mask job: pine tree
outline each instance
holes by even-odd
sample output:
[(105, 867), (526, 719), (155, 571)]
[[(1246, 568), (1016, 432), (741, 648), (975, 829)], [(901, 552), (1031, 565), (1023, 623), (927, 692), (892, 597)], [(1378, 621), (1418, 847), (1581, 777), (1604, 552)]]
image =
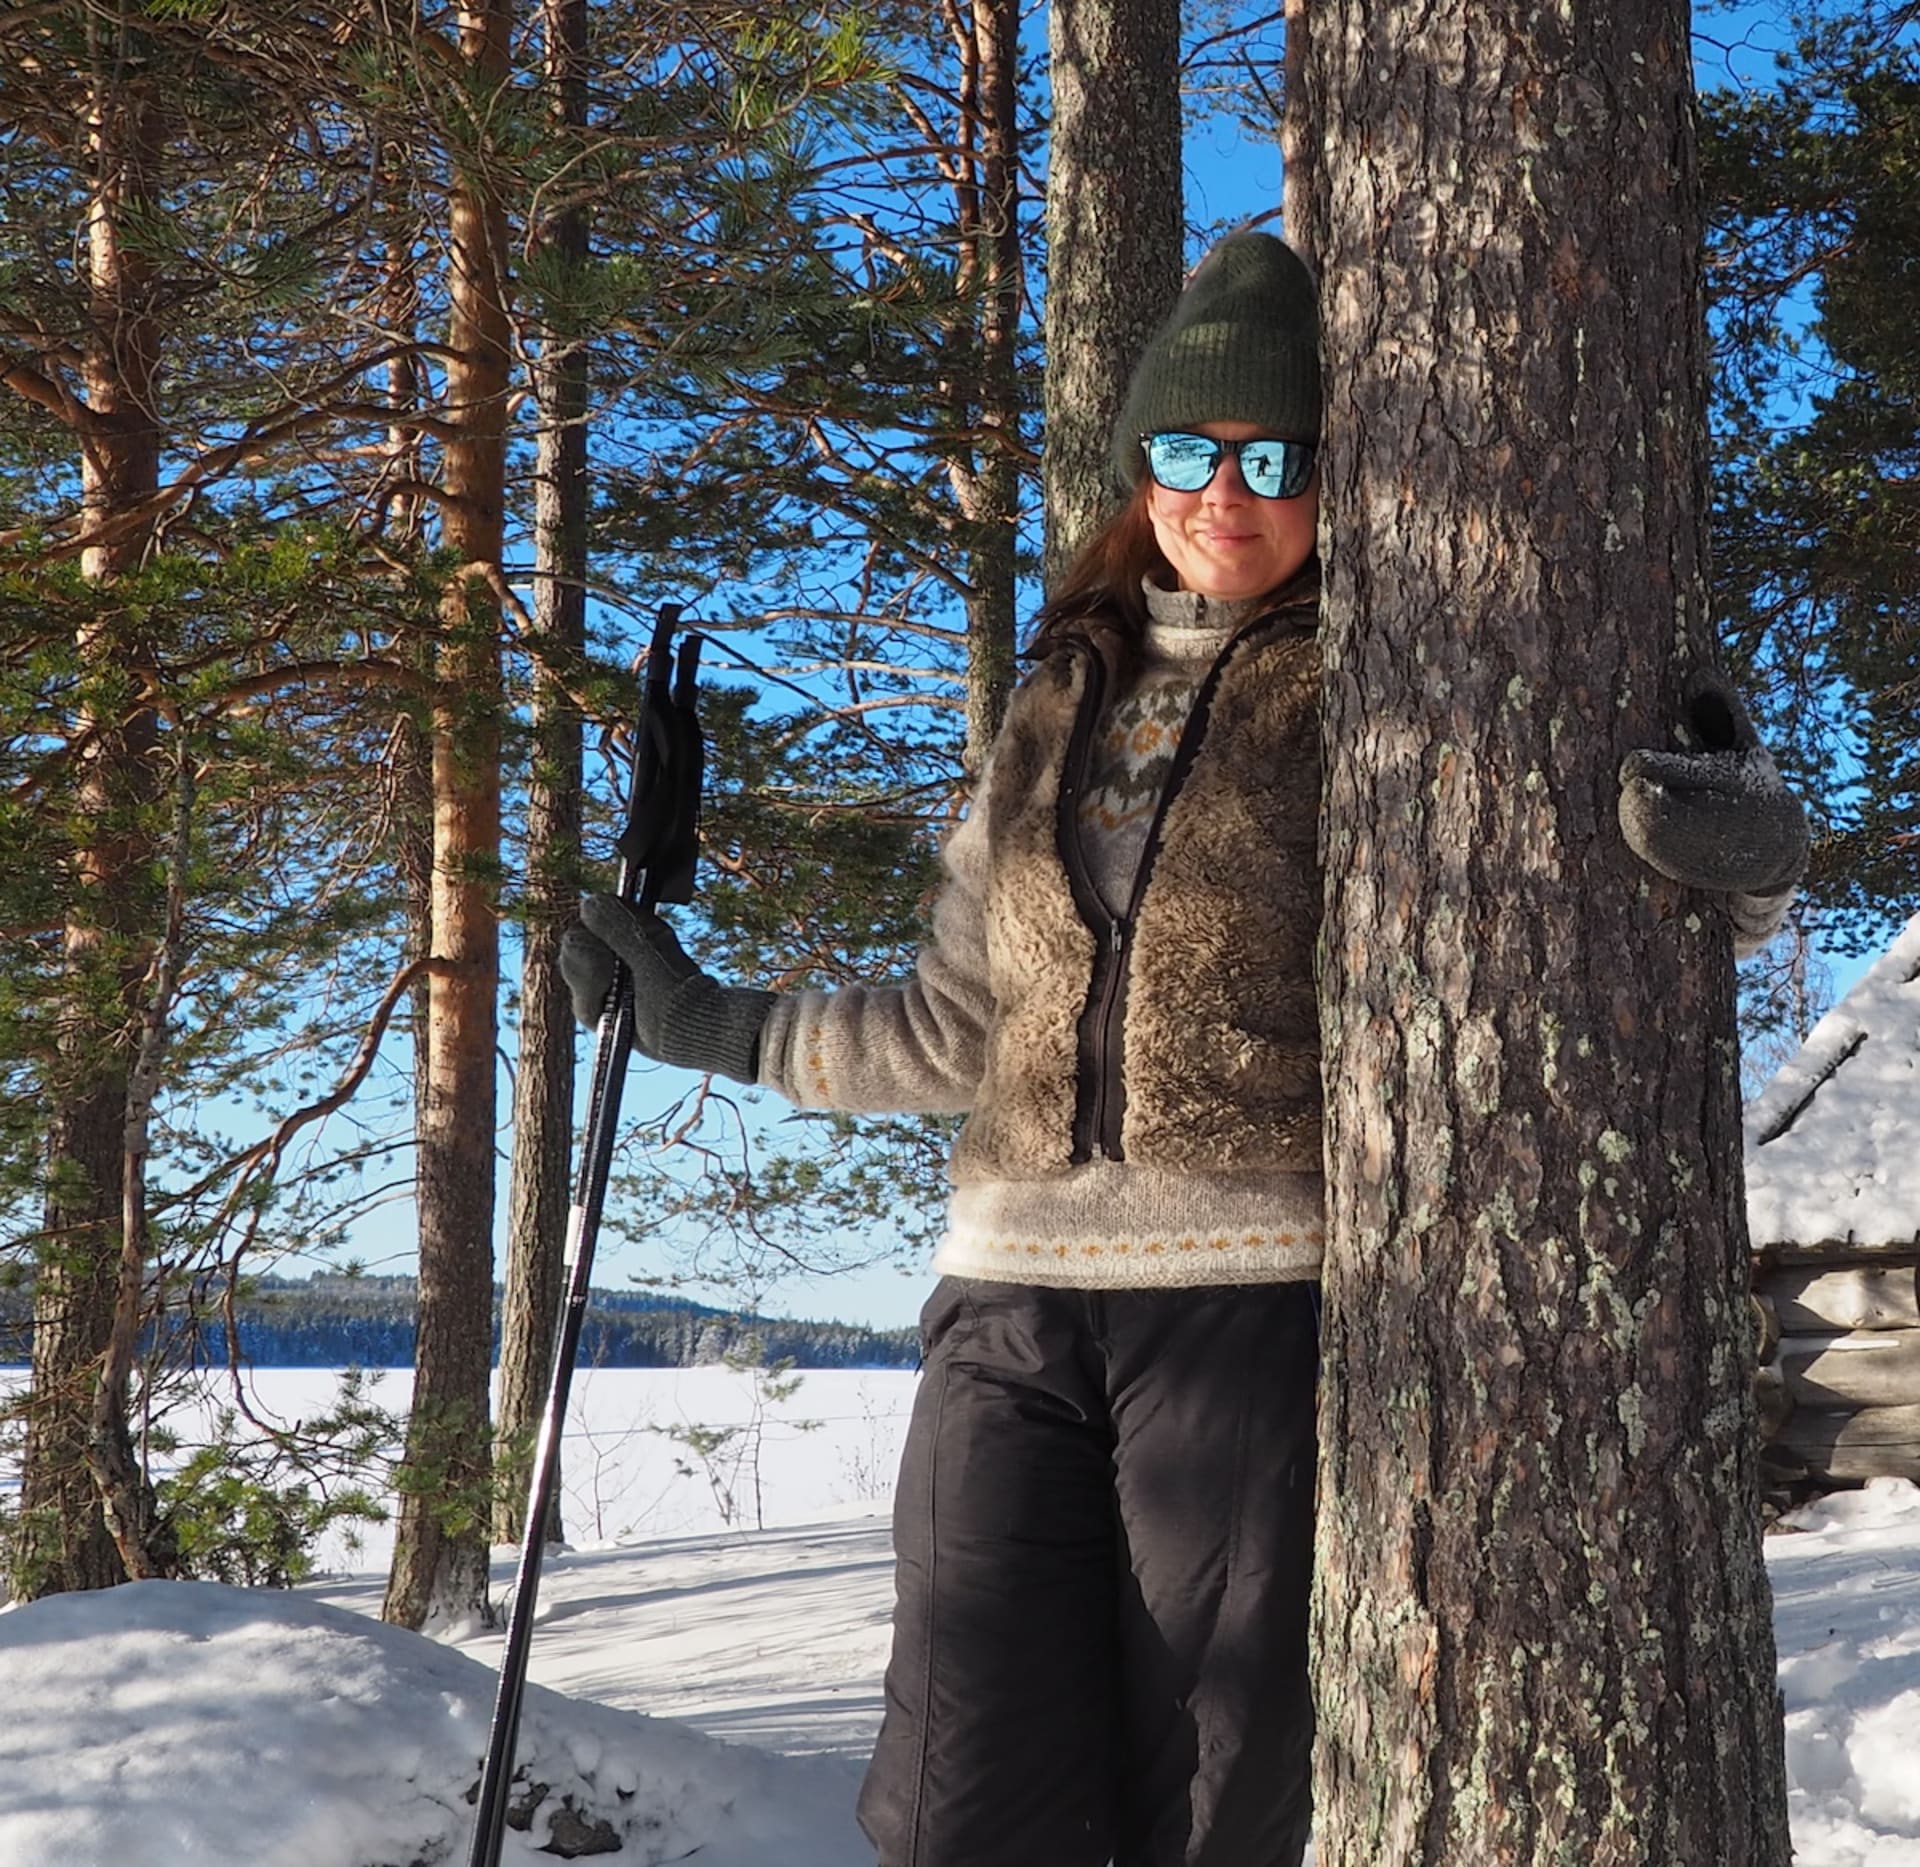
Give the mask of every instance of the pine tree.
[(1920, 54), (1901, 42), (1889, 10), (1873, 6), (1804, 16), (1774, 85), (1704, 97), (1703, 142), (1716, 337), (1715, 592), (1735, 662), (1757, 694), (1785, 766), (1821, 821), (1808, 889), (1826, 943), (1843, 951), (1871, 951), (1920, 906), (1920, 710), (1920, 635), (1911, 621), (1920, 598), (1920, 526), (1910, 488), (1920, 449), (1920, 379), (1909, 343), (1920, 242), (1911, 173), (1920, 145)]
[(24, 936), (6, 957), (10, 1063), (31, 1086), (9, 1164), (10, 1194), (43, 1209), (10, 1251), (35, 1288), (36, 1322), (20, 1527), (11, 1558), (17, 1591), (96, 1585), (166, 1565), (165, 1536), (132, 1458), (129, 1430), (130, 1339), (181, 1222), (154, 1207), (152, 1157), (165, 1148), (166, 1090), (201, 1051), (179, 1040), (174, 1000), (191, 949), (222, 943), (201, 896), (242, 892), (193, 850), (225, 848), (244, 811), (273, 811), (273, 788), (247, 750), (238, 769), (262, 788), (245, 801), (227, 775), (204, 772), (210, 731), (246, 742), (226, 710), (257, 666), (266, 630), (232, 603), (250, 585), (286, 582), (249, 528), (187, 511), (289, 430), (279, 382), (298, 373), (275, 343), (275, 318), (329, 226), (312, 195), (341, 140), (301, 139), (262, 70), (300, 44), (301, 29), (231, 11), (214, 22), (114, 8), (15, 12), (0, 29), (5, 71), (5, 321), (6, 551), (6, 740), (11, 816), (34, 867), (9, 883), (4, 918)]
[(488, 1625), (487, 1554), (491, 1507), (489, 1399), (499, 967), (497, 888), (501, 846), (501, 714), (504, 700), (498, 591), (504, 550), (511, 339), (507, 212), (499, 181), (495, 144), (509, 80), (514, 11), (509, 0), (478, 0), (458, 11), (456, 83), (468, 113), (455, 121), (447, 209), (447, 324), (439, 485), (440, 543), (450, 562), (435, 656), (431, 749), (433, 807), (432, 950), (417, 1185), (420, 1306), (414, 1384), (398, 1531), (382, 1618), (415, 1628), (472, 1618)]
[(1529, 8), (1452, 4), (1410, 15), (1329, 0), (1314, 9), (1306, 66), (1319, 155), (1311, 196), (1331, 421), (1325, 434), (1327, 769), (1323, 1015), (1331, 1177), (1316, 1603), (1320, 1858), (1331, 1867), (1507, 1861), (1785, 1863), (1790, 1853), (1768, 1596), (1760, 1544), (1730, 958), (1722, 921), (1634, 864), (1614, 827), (1617, 763), (1632, 745), (1666, 744), (1686, 669), (1714, 658), (1706, 565), (1705, 357), (1687, 8), (1660, 0), (1623, 0), (1548, 18)]
[[(66, 861), (61, 1068), (55, 1079), (46, 1211), (35, 1291), (34, 1363), (15, 1561), (18, 1592), (97, 1587), (162, 1567), (148, 1554), (147, 1501), (122, 1491), (131, 1454), (124, 1414), (124, 1358), (115, 1346), (96, 1372), (96, 1355), (124, 1332), (124, 1259), (141, 1248), (133, 1227), (144, 1204), (144, 1150), (129, 1154), (136, 1061), (150, 1013), (164, 1019), (169, 1007), (147, 999), (161, 913), (152, 884), (160, 718), (132, 672), (153, 656), (138, 614), (89, 605), (75, 644), (81, 697), (71, 719), (76, 831)], [(147, 541), (141, 515), (158, 486), (161, 437), (154, 404), (162, 335), (152, 312), (156, 268), (135, 230), (154, 214), (162, 127), (151, 85), (122, 75), (139, 57), (135, 22), (124, 11), (90, 20), (83, 55), (66, 86), (88, 130), (71, 158), (85, 182), (85, 319), (77, 394), (44, 375), (28, 388), (74, 433), (81, 461), (81, 567), (88, 582), (105, 585), (138, 565)]]
[[(505, 1289), (502, 1313), (494, 1541), (518, 1543), (524, 1530), (525, 1486), (518, 1480), (543, 1410), (564, 1283), (563, 1251), (569, 1207), (575, 1031), (567, 989), (558, 969), (558, 938), (574, 913), (579, 887), (582, 765), (580, 720), (567, 680), (585, 655), (589, 525), (587, 353), (558, 292), (540, 319), (534, 383), (540, 418), (534, 474), (535, 585), (532, 602), (531, 768), (527, 784), (523, 940)], [(543, 75), (549, 117), (572, 130), (586, 126), (587, 9), (584, 0), (543, 0)], [(589, 252), (586, 208), (574, 203), (535, 228), (534, 257), (564, 281), (584, 267)], [(560, 1485), (556, 1475), (549, 1540), (561, 1540)]]

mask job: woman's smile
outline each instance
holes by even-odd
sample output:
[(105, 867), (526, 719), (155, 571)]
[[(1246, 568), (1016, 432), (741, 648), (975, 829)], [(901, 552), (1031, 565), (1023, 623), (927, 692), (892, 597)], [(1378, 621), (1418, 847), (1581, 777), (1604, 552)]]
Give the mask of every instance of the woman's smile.
[[(1209, 483), (1196, 492), (1178, 492), (1153, 482), (1149, 489), (1149, 514), (1158, 544), (1182, 588), (1220, 601), (1260, 597), (1286, 584), (1307, 562), (1315, 549), (1318, 511), (1317, 484), (1291, 499), (1261, 498), (1248, 489), (1236, 458), (1222, 457)], [(1252, 423), (1224, 421), (1201, 424), (1195, 431), (1217, 440), (1245, 440), (1259, 437), (1263, 431)]]

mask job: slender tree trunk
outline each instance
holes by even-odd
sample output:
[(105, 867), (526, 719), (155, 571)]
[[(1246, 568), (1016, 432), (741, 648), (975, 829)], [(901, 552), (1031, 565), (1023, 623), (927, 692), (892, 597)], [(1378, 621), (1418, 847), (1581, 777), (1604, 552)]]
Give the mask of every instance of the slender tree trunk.
[[(390, 227), (380, 308), (381, 328), (392, 337), (418, 335), (422, 319), (418, 250), (425, 231), (405, 190), (405, 151), (389, 143), (385, 189), (388, 197), (385, 212)], [(419, 547), (426, 528), (427, 504), (419, 490), (425, 477), (423, 437), (418, 427), (400, 421), (389, 429), (375, 527), (404, 552)], [(425, 370), (418, 356), (402, 353), (390, 358), (386, 370), (388, 399), (396, 416), (418, 413), (426, 399)]]
[(978, 773), (997, 731), (1016, 677), (1017, 585), (1017, 532), (1020, 516), (1020, 389), (1018, 352), (1024, 273), (1019, 191), (1018, 48), (1020, 10), (1016, 0), (977, 0), (973, 10), (978, 118), (980, 127), (978, 217), (974, 248), (981, 284), (979, 425), (981, 430), (971, 518), (978, 529), (970, 581), (977, 593), (969, 614), (967, 765)]
[[(386, 1619), (417, 1628), (492, 1616), (487, 1597), (488, 1534), (492, 1508), (489, 1410), (496, 1101), (501, 674), (497, 599), (488, 578), (498, 574), (503, 542), (506, 406), (510, 358), (505, 223), (477, 146), (463, 153), (450, 195), (448, 422), (443, 458), (444, 544), (457, 561), (443, 606), (433, 730), (434, 852), (432, 893), (434, 954), (447, 964), (431, 978), (425, 1106), (419, 1118), (419, 1308), (415, 1374), (396, 1546), (383, 1612)], [(507, 0), (486, 0), (460, 12), (460, 48), (475, 94), (487, 96), (507, 81), (511, 15)]]
[[(405, 960), (410, 963), (433, 955), (434, 810), (431, 724), (410, 704), (394, 715), (382, 774), (393, 861), (402, 892), (406, 923)], [(387, 252), (380, 306), (381, 327), (394, 337), (418, 337), (422, 310), (418, 253), (426, 234), (405, 191), (405, 150), (390, 141), (382, 149)], [(388, 432), (374, 524), (403, 558), (412, 558), (425, 544), (428, 504), (418, 491), (428, 471), (422, 430), (407, 420), (397, 420)], [(429, 1099), (431, 976), (424, 971), (409, 992), (407, 1026), (412, 1064), (416, 1160)], [(429, 397), (425, 372), (417, 356), (402, 353), (390, 359), (386, 368), (388, 403), (397, 418), (419, 414)], [(430, 679), (435, 646), (423, 633), (396, 641), (392, 652)], [(412, 8), (407, 26), (417, 31), (417, 8)]]
[[(12, 1582), (18, 1597), (114, 1585), (126, 1577), (88, 1460), (90, 1448), (126, 1434), (124, 1373), (118, 1393), (100, 1394), (96, 1379), (112, 1338), (121, 1286), (121, 1227), (130, 1072), (158, 903), (150, 876), (158, 721), (134, 689), (130, 669), (145, 659), (133, 619), (103, 609), (78, 643), (87, 691), (74, 727), (81, 745), (78, 819), (85, 833), (73, 852), (65, 953), (68, 1001), (53, 1092), (44, 1247), (36, 1269), (32, 1379)], [(153, 152), (140, 107), (116, 76), (122, 47), (110, 14), (88, 20), (97, 74), (90, 136), (93, 165), (86, 234), (91, 310), (84, 368), (87, 402), (78, 427), (85, 523), (91, 532), (135, 506), (158, 486), (160, 436), (154, 403), (159, 334), (148, 309), (149, 269), (123, 241), (125, 217), (151, 207)], [(83, 572), (102, 583), (135, 566), (147, 545), (145, 529), (118, 534), (84, 553)]]
[(1305, 74), (1309, 28), (1309, 0), (1284, 0), (1283, 114), (1280, 129), (1282, 160), (1282, 224), (1286, 239), (1311, 261), (1306, 246), (1312, 179), (1312, 128), (1305, 105)]
[[(525, 1472), (548, 1386), (564, 1280), (563, 1256), (569, 1206), (575, 1033), (568, 991), (558, 969), (559, 936), (577, 909), (581, 820), (581, 726), (564, 684), (537, 660), (533, 680), (533, 770), (528, 795), (526, 905), (502, 1333), (496, 1465), (512, 1478), (497, 1487), (494, 1540), (517, 1543), (525, 1530)], [(534, 652), (560, 670), (578, 661), (585, 646), (585, 580), (588, 559), (587, 378), (585, 351), (573, 334), (556, 328), (567, 316), (564, 306), (546, 329), (534, 381), (541, 414), (536, 466)], [(562, 125), (584, 124), (587, 15), (584, 0), (547, 0), (543, 10), (551, 112)], [(587, 258), (588, 230), (584, 210), (570, 208), (539, 233), (548, 255), (575, 266)], [(547, 1539), (563, 1537), (557, 1484)]]
[(176, 805), (163, 931), (142, 989), (146, 997), (128, 1087), (122, 1149), (119, 1259), (112, 1327), (95, 1377), (87, 1455), (107, 1528), (130, 1579), (172, 1578), (183, 1572), (171, 1525), (159, 1513), (154, 1487), (135, 1450), (128, 1417), (141, 1320), (145, 1310), (150, 1241), (147, 1207), (147, 1171), (154, 1104), (160, 1087), (174, 1000), (183, 958), (184, 892), (191, 851), (193, 788), (191, 759), (176, 749)]
[(1318, 148), (1310, 247), (1320, 258), (1330, 421), (1324, 443), (1328, 777), (1323, 1007), (1331, 1185), (1316, 1624), (1322, 1867), (1777, 1866), (1790, 1858), (1768, 1589), (1761, 1557), (1728, 935), (1714, 907), (1639, 868), (1615, 830), (1616, 766), (1631, 746), (1668, 744), (1685, 669), (1712, 656), (1705, 557), (1704, 352), (1688, 9), (1677, 0), (1629, 0), (1568, 10), (1453, 0), (1417, 11), (1317, 0), (1307, 57)]
[(976, 295), (970, 321), (953, 348), (960, 362), (947, 392), (968, 411), (973, 434), (965, 452), (952, 459), (950, 471), (967, 529), (968, 637), (966, 765), (978, 773), (1015, 680), (1020, 453), (1020, 389), (1017, 360), (1024, 263), (1019, 221), (1018, 12), (1017, 0), (978, 0), (965, 10), (951, 0), (946, 11), (961, 63), (959, 146), (952, 163), (961, 239), (960, 285)]
[(1116, 495), (1109, 460), (1112, 435), (1131, 374), (1149, 337), (1169, 310), (1182, 282), (1184, 233), (1178, 0), (1056, 0), (1049, 10), (1052, 116), (1047, 192), (1046, 372), (1044, 394), (1045, 579), (1049, 587), (1112, 510)]

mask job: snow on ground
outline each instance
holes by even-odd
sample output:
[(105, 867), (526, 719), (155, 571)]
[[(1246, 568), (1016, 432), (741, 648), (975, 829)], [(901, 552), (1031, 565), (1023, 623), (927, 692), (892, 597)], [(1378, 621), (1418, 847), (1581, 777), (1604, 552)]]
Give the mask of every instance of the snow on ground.
[[(0, 1867), (459, 1867), (466, 1859), (472, 1790), (490, 1716), (500, 1635), (481, 1633), (443, 1644), (378, 1624), (381, 1578), (362, 1574), (287, 1593), (163, 1583), (47, 1600), (0, 1615)], [(891, 1570), (886, 1520), (845, 1497), (844, 1464), (816, 1436), (841, 1431), (865, 1443), (873, 1408), (834, 1407), (822, 1384), (813, 1401), (839, 1420), (803, 1437), (818, 1485), (810, 1516), (799, 1489), (781, 1492), (785, 1520), (768, 1529), (646, 1533), (554, 1555), (545, 1569), (536, 1635), (520, 1757), (548, 1791), (526, 1835), (508, 1835), (508, 1867), (550, 1861), (556, 1811), (575, 1835), (606, 1824), (630, 1861), (725, 1867), (851, 1867), (871, 1858), (852, 1821), (859, 1767), (878, 1725)], [(1811, 1508), (1770, 1540), (1798, 1867), (1920, 1867), (1920, 1488), (1891, 1479)], [(495, 1569), (497, 1595), (511, 1583), (510, 1551)]]
[[(778, 1752), (864, 1759), (877, 1731), (891, 1607), (891, 1538), (886, 1518), (865, 1517), (750, 1533), (721, 1532), (549, 1555), (543, 1565), (528, 1675), (534, 1681), (599, 1704), (681, 1721), (708, 1737)], [(377, 1616), (385, 1577), (371, 1574), (317, 1590), (329, 1602)], [(468, 1633), (457, 1642), (460, 1650), (494, 1668), (503, 1645), (500, 1633)], [(511, 1571), (503, 1551), (497, 1593), (509, 1607)]]
[(1899, 1479), (1877, 1479), (1860, 1492), (1838, 1493), (1792, 1516), (1801, 1533), (1768, 1539), (1781, 1683), (1787, 1706), (1786, 1746), (1798, 1867), (1920, 1867), (1920, 1488)]

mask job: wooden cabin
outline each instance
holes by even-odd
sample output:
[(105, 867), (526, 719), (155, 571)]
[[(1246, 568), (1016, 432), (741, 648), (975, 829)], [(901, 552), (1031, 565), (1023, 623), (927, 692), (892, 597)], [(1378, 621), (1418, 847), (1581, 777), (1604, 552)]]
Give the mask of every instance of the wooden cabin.
[(1745, 1113), (1748, 1217), (1755, 1258), (1755, 1286), (1771, 1354), (1761, 1385), (1767, 1477), (1779, 1486), (1811, 1491), (1893, 1475), (1920, 1482), (1920, 915), (1818, 1025)]

